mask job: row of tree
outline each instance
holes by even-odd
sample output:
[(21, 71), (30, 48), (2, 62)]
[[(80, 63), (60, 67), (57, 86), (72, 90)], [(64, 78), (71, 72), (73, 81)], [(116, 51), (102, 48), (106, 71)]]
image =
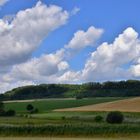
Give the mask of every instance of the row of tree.
[(16, 88), (12, 90), (7, 92), (4, 94), (0, 94), (0, 100), (14, 100), (27, 99), (46, 98), (54, 98), (73, 97), (81, 98), (84, 97), (121, 97), (136, 96), (140, 96), (140, 81), (136, 80), (129, 80), (125, 81), (118, 81), (110, 82), (110, 81), (102, 83), (96, 82), (85, 83), (80, 85), (62, 84), (45, 84), (37, 85), (27, 86)]

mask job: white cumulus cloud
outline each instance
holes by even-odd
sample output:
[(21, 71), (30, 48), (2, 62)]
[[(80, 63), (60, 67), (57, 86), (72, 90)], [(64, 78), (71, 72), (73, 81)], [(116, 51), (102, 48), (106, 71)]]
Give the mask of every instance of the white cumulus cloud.
[[(92, 53), (90, 57), (87, 61), (85, 65), (85, 67), (82, 72), (83, 76), (83, 79), (88, 80), (92, 80), (96, 81), (103, 80), (113, 80), (118, 79), (133, 78), (132, 72), (130, 72), (129, 68), (125, 68), (125, 64), (126, 65), (130, 63), (133, 63), (133, 65), (138, 58), (139, 58), (140, 54), (140, 43), (138, 38), (138, 34), (133, 28), (129, 27), (121, 34), (116, 38), (112, 44), (109, 44), (106, 42), (100, 45), (95, 52)], [(135, 72), (137, 71), (135, 67)], [(131, 64), (130, 65), (131, 68)]]
[(2, 6), (10, 0), (0, 0), (0, 6)]
[(57, 28), (66, 23), (69, 16), (68, 12), (63, 10), (62, 8), (54, 5), (48, 6), (47, 6), (39, 1), (36, 5), (35, 7), (31, 8), (21, 11), (18, 12), (15, 17), (10, 23), (4, 19), (0, 19), (0, 67), (4, 67), (12, 65), (23, 62), (30, 58), (32, 54), (37, 48), (44, 38), (52, 31)]
[(79, 52), (86, 47), (93, 46), (94, 46), (96, 42), (101, 36), (103, 32), (103, 29), (99, 29), (92, 26), (90, 27), (89, 27), (87, 31), (80, 30), (76, 32), (70, 42), (66, 45), (65, 46), (66, 49), (68, 49), (69, 53), (66, 55), (71, 56)]
[[(67, 61), (69, 60), (67, 59), (66, 61), (67, 54), (72, 53), (74, 53), (68, 49), (68, 48), (73, 45), (69, 45), (69, 47), (67, 46), (68, 47), (65, 46), (59, 50), (58, 50), (54, 53), (47, 54), (43, 54), (43, 55), (37, 58), (32, 58), (25, 62), (18, 64), (14, 65), (9, 73), (3, 75), (2, 77), (2, 81), (6, 82), (10, 82), (10, 83), (18, 81), (33, 81), (33, 83), (42, 83), (40, 82), (50, 83), (54, 82), (55, 83), (68, 83), (77, 82), (80, 75), (79, 76), (80, 73), (79, 72), (75, 72), (72, 70), (71, 70), (69, 65)], [(87, 31), (85, 31), (81, 30), (80, 32), (82, 33), (81, 37), (74, 35), (74, 36), (70, 42), (70, 43), (67, 44), (71, 44), (72, 40), (75, 40), (76, 44), (74, 48), (71, 48), (74, 50), (78, 48), (78, 50), (81, 50), (88, 46), (93, 46), (101, 35), (102, 34), (102, 30), (101, 29), (97, 29), (94, 27), (89, 27)], [(81, 45), (81, 41), (86, 42), (82, 44)], [(79, 48), (77, 47), (80, 46)]]

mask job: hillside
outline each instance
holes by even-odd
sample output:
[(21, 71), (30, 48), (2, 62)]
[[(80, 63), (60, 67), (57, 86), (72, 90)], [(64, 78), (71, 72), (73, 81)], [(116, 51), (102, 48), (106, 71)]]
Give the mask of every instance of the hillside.
[(47, 84), (35, 85), (27, 86), (16, 88), (12, 90), (0, 95), (0, 100), (17, 100), (32, 99), (36, 99), (41, 98), (39, 99), (46, 98), (71, 98), (76, 97), (77, 99), (89, 97), (125, 97), (136, 96), (140, 96), (140, 81), (134, 80), (130, 80), (126, 81), (110, 82), (98, 83), (92, 82), (79, 85), (57, 84)]
[(140, 97), (136, 97), (136, 98), (127, 99), (114, 101), (105, 103), (101, 103), (94, 105), (90, 105), (79, 107), (64, 109), (59, 109), (55, 111), (114, 111), (129, 112), (140, 112)]

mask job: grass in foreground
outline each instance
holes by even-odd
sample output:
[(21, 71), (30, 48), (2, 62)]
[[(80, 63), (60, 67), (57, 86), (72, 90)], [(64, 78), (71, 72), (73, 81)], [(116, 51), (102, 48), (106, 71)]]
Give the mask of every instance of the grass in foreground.
[(3, 137), (1, 138), (0, 139), (1, 140), (133, 140), (131, 139), (135, 140), (139, 140), (139, 138), (135, 137), (126, 137), (112, 138), (57, 138), (49, 137), (51, 138), (47, 137), (49, 138), (37, 137), (32, 138), (34, 137), (25, 137), (27, 138), (19, 137), (8, 137), (10, 138), (6, 137), (8, 138)]
[(13, 125), (8, 125), (0, 126), (0, 136), (42, 136), (51, 137), (51, 136), (55, 137), (59, 136), (68, 137), (98, 137), (102, 135), (102, 137), (109, 137), (118, 136), (116, 137), (122, 136), (126, 136), (139, 135), (140, 129), (140, 128), (139, 124), (122, 124), (120, 125), (116, 124), (114, 125), (106, 124), (102, 123), (104, 124), (64, 124), (38, 125), (24, 125), (26, 126), (19, 125), (21, 126)]

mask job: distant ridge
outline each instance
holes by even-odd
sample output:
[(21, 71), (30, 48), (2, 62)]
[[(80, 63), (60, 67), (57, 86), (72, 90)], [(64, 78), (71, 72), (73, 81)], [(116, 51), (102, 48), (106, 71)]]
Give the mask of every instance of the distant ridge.
[(82, 85), (76, 84), (44, 84), (27, 86), (16, 88), (12, 90), (0, 95), (0, 99), (1, 101), (6, 100), (18, 100), (31, 99), (54, 98), (76, 98), (78, 99), (90, 97), (125, 97), (136, 96), (140, 96), (140, 81), (136, 80), (128, 80), (126, 81), (109, 81), (102, 83), (96, 82), (92, 82), (81, 84)]

